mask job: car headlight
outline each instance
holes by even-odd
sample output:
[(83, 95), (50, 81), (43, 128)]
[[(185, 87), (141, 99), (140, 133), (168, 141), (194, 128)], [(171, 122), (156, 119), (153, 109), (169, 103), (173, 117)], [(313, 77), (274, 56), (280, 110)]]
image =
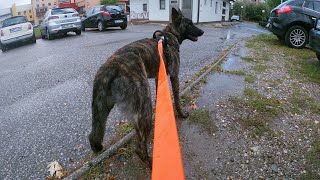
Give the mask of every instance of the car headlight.
[(320, 30), (320, 20), (319, 18), (316, 22), (316, 29), (319, 30)]

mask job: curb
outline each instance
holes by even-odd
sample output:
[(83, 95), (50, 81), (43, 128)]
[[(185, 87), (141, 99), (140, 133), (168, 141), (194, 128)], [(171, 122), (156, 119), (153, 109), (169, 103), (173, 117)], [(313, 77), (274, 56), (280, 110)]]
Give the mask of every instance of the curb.
[[(97, 165), (105, 159), (110, 157), (121, 147), (125, 145), (131, 141), (136, 134), (135, 130), (134, 130), (128, 134), (119, 141), (103, 152), (88, 162), (86, 163), (81, 167), (63, 179), (68, 180), (75, 180), (77, 179), (86, 172), (93, 166)], [(208, 68), (207, 70), (198, 77), (189, 85), (179, 93), (180, 97), (184, 95), (189, 91), (197, 84), (206, 76), (211, 72), (213, 68), (221, 62), (229, 53), (236, 45), (236, 43), (225, 50), (218, 56), (218, 60), (216, 62), (205, 67), (202, 69)]]

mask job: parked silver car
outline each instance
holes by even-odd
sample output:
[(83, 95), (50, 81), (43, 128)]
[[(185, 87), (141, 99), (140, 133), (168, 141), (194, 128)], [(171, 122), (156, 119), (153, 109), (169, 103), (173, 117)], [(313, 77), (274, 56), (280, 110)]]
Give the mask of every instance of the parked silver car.
[(50, 40), (54, 38), (54, 35), (61, 34), (65, 34), (69, 32), (74, 32), (78, 35), (82, 34), (81, 33), (81, 21), (79, 15), (79, 14), (75, 9), (71, 8), (55, 8), (53, 9), (49, 9), (46, 13), (42, 22), (40, 25), (42, 38), (44, 39), (45, 37)]

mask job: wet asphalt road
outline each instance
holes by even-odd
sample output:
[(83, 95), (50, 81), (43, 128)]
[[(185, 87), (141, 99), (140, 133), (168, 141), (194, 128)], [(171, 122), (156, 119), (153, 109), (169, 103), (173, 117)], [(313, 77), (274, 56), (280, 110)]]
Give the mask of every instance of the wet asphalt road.
[[(47, 165), (52, 161), (56, 160), (63, 166), (68, 169), (78, 165), (79, 161), (91, 153), (87, 139), (91, 126), (91, 105), (92, 82), (97, 70), (115, 50), (138, 39), (151, 37), (155, 30), (162, 29), (163, 25), (153, 24), (129, 26), (126, 31), (115, 28), (102, 33), (94, 30), (85, 32), (79, 36), (72, 34), (51, 41), (39, 39), (36, 44), (21, 46), (0, 54), (0, 179), (42, 179), (49, 175)], [(247, 37), (267, 32), (254, 24), (242, 23), (228, 28), (212, 28), (210, 24), (198, 26), (206, 32), (197, 42), (185, 41), (180, 48), (181, 58), (180, 81), (182, 85), (204, 67), (216, 59), (221, 52), (229, 46)], [(114, 124), (121, 119), (115, 110), (109, 118), (105, 140), (107, 143), (114, 131)], [(152, 94), (154, 94), (154, 82), (150, 81)]]

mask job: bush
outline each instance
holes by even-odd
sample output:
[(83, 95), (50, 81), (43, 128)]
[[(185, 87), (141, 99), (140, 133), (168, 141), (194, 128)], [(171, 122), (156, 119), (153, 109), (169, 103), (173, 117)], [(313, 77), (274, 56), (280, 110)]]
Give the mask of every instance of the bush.
[(101, 3), (99, 4), (104, 5), (113, 5), (118, 3), (118, 0), (101, 0)]
[[(267, 4), (263, 3), (259, 4), (252, 3), (236, 2), (235, 2), (233, 6), (233, 14), (236, 15), (240, 15), (242, 19), (246, 20), (259, 22), (260, 21), (266, 21), (270, 11), (270, 9)], [(241, 7), (242, 6), (245, 8), (241, 9)]]

